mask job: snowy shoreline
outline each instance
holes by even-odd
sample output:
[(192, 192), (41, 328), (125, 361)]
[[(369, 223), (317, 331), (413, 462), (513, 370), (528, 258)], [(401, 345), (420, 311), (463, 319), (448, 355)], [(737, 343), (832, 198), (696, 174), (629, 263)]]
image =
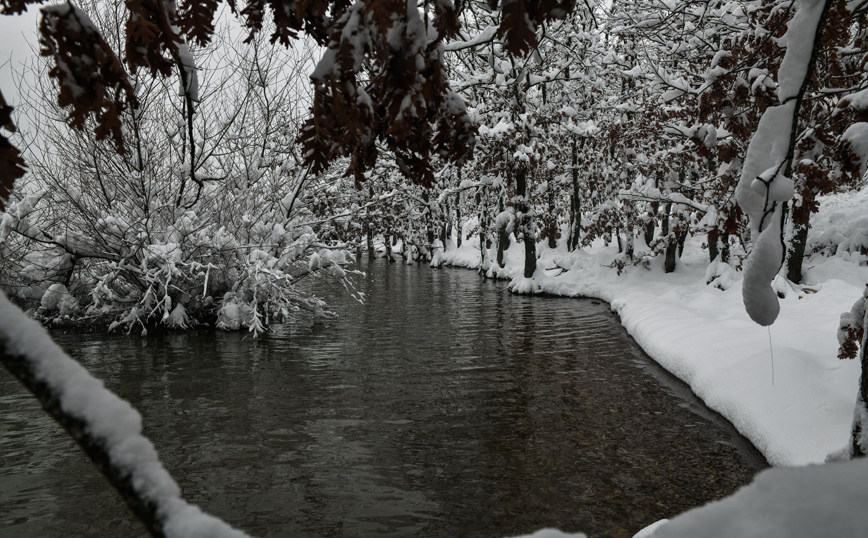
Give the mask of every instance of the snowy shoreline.
[[(617, 255), (617, 246), (595, 243), (591, 248), (569, 253), (560, 245), (555, 249), (539, 246), (538, 270), (533, 279), (523, 278), (524, 247), (512, 238), (502, 269), (486, 271), (490, 277), (510, 280), (510, 288), (517, 292), (593, 298), (607, 301), (627, 331), (656, 362), (687, 384), (707, 406), (727, 418), (775, 467), (822, 463), (828, 454), (843, 447), (848, 442), (859, 375), (859, 361), (837, 359), (837, 329), (841, 313), (849, 312), (868, 281), (867, 257), (857, 252), (843, 252), (827, 257), (817, 254), (807, 259), (804, 285), (791, 287), (779, 276), (776, 287), (787, 295), (781, 302), (781, 316), (769, 330), (752, 322), (744, 311), (741, 294), (741, 273), (724, 268), (718, 281), (725, 290), (705, 283), (712, 274), (699, 238), (689, 238), (674, 273), (665, 274), (660, 257), (647, 268), (629, 265), (621, 275), (608, 266)], [(859, 220), (858, 209), (868, 198), (865, 190), (857, 195), (825, 197), (821, 214), (815, 218), (811, 236), (820, 241), (843, 222), (854, 223)], [(434, 264), (479, 270), (480, 256), (477, 237), (471, 237), (456, 249), (451, 241), (446, 250), (435, 252)], [(643, 250), (641, 239), (637, 239), (637, 253)]]

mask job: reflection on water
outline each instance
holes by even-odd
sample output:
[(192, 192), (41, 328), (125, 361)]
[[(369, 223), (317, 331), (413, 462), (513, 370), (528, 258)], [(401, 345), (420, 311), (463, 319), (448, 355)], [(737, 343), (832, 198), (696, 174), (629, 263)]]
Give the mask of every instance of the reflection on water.
[[(146, 337), (58, 334), (60, 344), (142, 413), (146, 432), (190, 501), (257, 536), (421, 536), (504, 537), (548, 526), (600, 536), (626, 537), (651, 522), (732, 492), (765, 463), (728, 425), (706, 409), (642, 353), (605, 306), (596, 301), (516, 296), (503, 292), (503, 284), (483, 281), (473, 272), (386, 264), (379, 260), (364, 268), (370, 273), (361, 285), (370, 300), (362, 306), (329, 289), (321, 290), (343, 315), (327, 325), (279, 327), (260, 340), (225, 333), (167, 334)], [(0, 374), (0, 537), (136, 537), (145, 533), (78, 450), (4, 370)]]

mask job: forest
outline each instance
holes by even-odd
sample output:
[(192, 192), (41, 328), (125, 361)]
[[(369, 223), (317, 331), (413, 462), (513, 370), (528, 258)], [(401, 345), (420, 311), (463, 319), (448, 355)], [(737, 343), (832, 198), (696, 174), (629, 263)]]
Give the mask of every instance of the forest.
[[(0, 16), (40, 9), (37, 56), (18, 75), (18, 97), (0, 99), (0, 285), (8, 300), (45, 327), (118, 333), (142, 338), (167, 331), (239, 331), (266, 340), (275, 327), (303, 317), (330, 323), (340, 315), (310, 284), (327, 281), (357, 302), (367, 301), (359, 260), (370, 257), (403, 264), (474, 268), (483, 278), (508, 280), (511, 293), (596, 297), (608, 301), (637, 343), (747, 437), (772, 465), (801, 465), (852, 458), (868, 453), (868, 360), (863, 352), (868, 331), (868, 221), (864, 216), (868, 151), (868, 0), (815, 0), (486, 0), (249, 1), (87, 0), (46, 5), (40, 0), (0, 0)], [(728, 389), (726, 367), (714, 372), (700, 358), (715, 334), (722, 340), (719, 363), (725, 365), (740, 339), (757, 345), (739, 354), (771, 353), (771, 388), (776, 389), (774, 366), (811, 356), (780, 404), (752, 400), (755, 363)], [(39, 397), (59, 398), (11, 327), (42, 339), (4, 303), (3, 363)], [(211, 531), (178, 530), (189, 506), (167, 516), (159, 502), (130, 501), (154, 536), (235, 536)], [(853, 492), (847, 472), (800, 481), (789, 475), (774, 483)], [(799, 536), (856, 536), (868, 527), (864, 516), (851, 515), (838, 535), (825, 526)], [(785, 422), (799, 399), (812, 401), (810, 425)], [(702, 515), (659, 530), (654, 536), (688, 536), (677, 529), (702, 528)], [(819, 427), (821, 441), (789, 438)], [(66, 429), (88, 429), (87, 410)], [(752, 501), (729, 504), (737, 519)], [(834, 393), (835, 421), (822, 413)], [(694, 320), (663, 323), (682, 310)]]

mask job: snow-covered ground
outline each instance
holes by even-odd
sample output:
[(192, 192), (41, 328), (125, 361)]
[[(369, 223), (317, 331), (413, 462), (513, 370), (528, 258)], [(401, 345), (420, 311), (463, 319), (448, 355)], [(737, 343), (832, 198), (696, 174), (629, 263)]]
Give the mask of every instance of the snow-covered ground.
[[(665, 274), (661, 258), (655, 259), (649, 268), (629, 265), (621, 276), (609, 265), (617, 254), (617, 246), (598, 243), (574, 253), (541, 247), (538, 272), (532, 280), (523, 278), (523, 246), (513, 241), (505, 256), (505, 267), (498, 276), (511, 279), (513, 289), (561, 295), (595, 297), (608, 301), (630, 334), (653, 359), (691, 386), (707, 405), (729, 419), (774, 465), (798, 465), (823, 462), (827, 454), (844, 446), (848, 441), (860, 371), (858, 361), (837, 359), (839, 315), (850, 310), (868, 282), (868, 257), (858, 252), (845, 251), (845, 247), (858, 247), (868, 224), (863, 217), (868, 201), (868, 190), (853, 194), (824, 197), (820, 214), (815, 216), (808, 243), (841, 244), (834, 256), (815, 255), (805, 261), (806, 279), (802, 286), (792, 287), (780, 276), (775, 287), (786, 293), (778, 320), (768, 329), (757, 325), (747, 317), (742, 301), (741, 273), (719, 266), (721, 288), (706, 283), (710, 275), (707, 251), (701, 248), (702, 237), (689, 238), (674, 273)], [(473, 237), (457, 249), (449, 248), (440, 255), (447, 265), (475, 268), (481, 263), (477, 237)], [(636, 253), (643, 251), (642, 239), (637, 238)]]
[[(670, 520), (661, 520), (638, 532), (633, 538), (861, 538), (868, 535), (868, 516), (864, 509), (868, 496), (865, 480), (868, 475), (868, 460), (862, 459), (825, 465), (794, 468), (773, 468), (760, 473), (754, 482), (729, 497), (686, 512)], [(552, 529), (544, 529), (522, 538), (587, 538), (583, 533), (569, 534)]]

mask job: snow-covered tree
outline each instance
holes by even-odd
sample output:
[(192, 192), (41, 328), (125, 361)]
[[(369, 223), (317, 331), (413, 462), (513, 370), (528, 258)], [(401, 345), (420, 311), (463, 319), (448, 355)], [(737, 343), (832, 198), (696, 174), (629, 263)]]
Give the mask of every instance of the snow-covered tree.
[[(330, 274), (349, 286), (346, 271), (340, 267), (349, 261), (346, 237), (323, 242), (316, 235), (334, 221), (317, 218), (313, 198), (306, 198), (304, 188), (316, 183), (295, 142), (302, 119), (307, 88), (298, 81), (313, 63), (312, 49), (305, 46), (274, 52), (259, 35), (247, 45), (233, 40), (226, 29), (219, 57), (213, 47), (191, 49), (190, 60), (208, 66), (193, 98), (183, 76), (178, 94), (163, 78), (141, 70), (131, 76), (137, 106), (118, 113), (127, 150), (119, 154), (114, 145), (92, 130), (69, 130), (47, 82), (35, 89), (33, 106), (40, 135), (32, 144), (31, 172), (1, 219), (0, 246), (4, 252), (3, 279), (7, 288), (26, 304), (39, 307), (35, 314), (47, 319), (98, 319), (129, 330), (160, 324), (179, 329), (205, 322), (230, 331), (244, 328), (258, 333), (273, 319), (283, 319), (302, 308), (320, 316), (331, 316), (322, 302), (299, 291), (295, 282), (312, 274)], [(74, 15), (95, 29), (119, 27), (126, 14), (95, 3)]]

